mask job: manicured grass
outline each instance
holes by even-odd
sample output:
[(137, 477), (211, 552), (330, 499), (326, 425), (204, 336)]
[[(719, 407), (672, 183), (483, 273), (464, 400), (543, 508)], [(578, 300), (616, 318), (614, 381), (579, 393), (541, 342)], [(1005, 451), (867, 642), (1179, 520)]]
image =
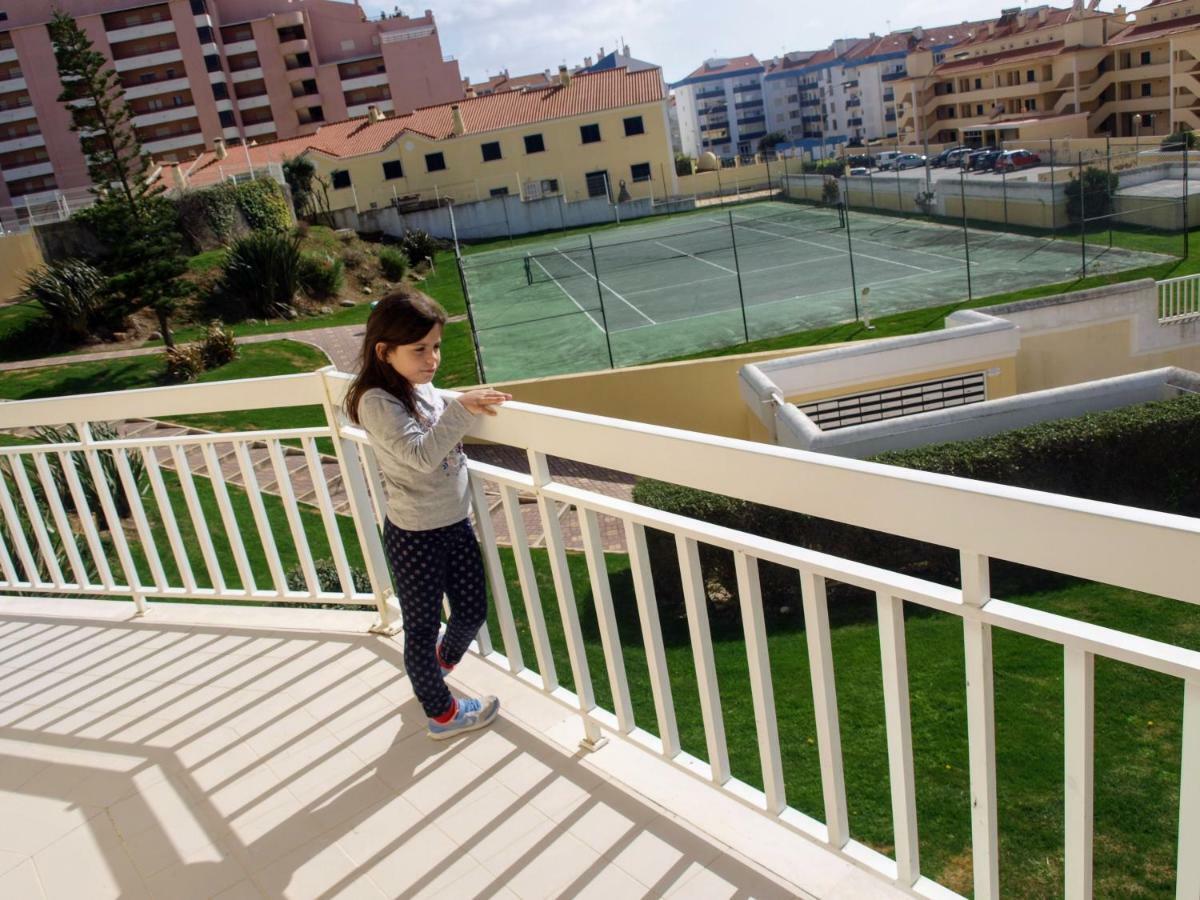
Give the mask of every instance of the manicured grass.
[(220, 247), (211, 250), (202, 252), (190, 258), (187, 265), (189, 271), (195, 273), (205, 273), (220, 267), (224, 264), (228, 252), (227, 248)]

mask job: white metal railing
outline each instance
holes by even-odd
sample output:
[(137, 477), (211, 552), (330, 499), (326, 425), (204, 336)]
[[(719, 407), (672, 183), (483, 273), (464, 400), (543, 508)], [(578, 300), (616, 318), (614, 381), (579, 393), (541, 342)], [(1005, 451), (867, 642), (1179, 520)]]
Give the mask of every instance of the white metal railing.
[(1200, 273), (1158, 281), (1159, 313), (1159, 323), (1166, 323), (1200, 316)]
[[(1001, 628), (1062, 646), (1064, 657), (1065, 894), (1091, 896), (1095, 657), (1106, 657), (1180, 679), (1184, 683), (1177, 884), (1179, 898), (1200, 895), (1200, 665), (1199, 652), (992, 598), (988, 562), (993, 557), (1199, 604), (1200, 520), (512, 402), (494, 417), (479, 417), (474, 436), (527, 449), (529, 474), (479, 463), (470, 466), (473, 501), (500, 634), (495, 645), (485, 626), (477, 646), (483, 658), (579, 712), (586, 745), (597, 746), (605, 732), (638, 745), (747, 802), (777, 823), (924, 897), (952, 894), (921, 873), (903, 606), (913, 604), (961, 618), (964, 633), (974, 896), (999, 897), (999, 852), (991, 629)], [(232, 590), (208, 548), (202, 547), (214, 587), (207, 594), (190, 579), (168, 583), (161, 570), (161, 536), (144, 519), (123, 459), (138, 452), (153, 472), (155, 454), (169, 449), (198, 535), (219, 525), (204, 518), (186, 456), (211, 485), (239, 570), (248, 565), (236, 544), (257, 537), (271, 560), (276, 527), (263, 513), (253, 478), (244, 478), (250, 519), (234, 511), (215, 447), (230, 443), (241, 465), (253, 439), (277, 457), (283, 437), (299, 437), (311, 462), (315, 437), (331, 437), (384, 631), (398, 626), (378, 529), (384, 513), (381, 479), (364, 433), (334, 417), (349, 377), (328, 370), (305, 375), (1, 404), (0, 428), (77, 422), (82, 437), (76, 444), (13, 447), (2, 451), (11, 486), (0, 485), (0, 505), (13, 545), (0, 545), (0, 590), (132, 596), (141, 610), (149, 596), (197, 596), (264, 600), (327, 599), (317, 591), (289, 593), (280, 585), (277, 559), (273, 586), (254, 585), (252, 573), (238, 571), (243, 588)], [(553, 455), (959, 549), (961, 590), (616, 499), (555, 481), (548, 467)], [(878, 616), (895, 853), (887, 856), (851, 839), (826, 593), (830, 579), (874, 592)], [(790, 567), (799, 581), (805, 615), (824, 806), (823, 821), (792, 808), (785, 787), (759, 575), (761, 562)], [(761, 791), (732, 776), (700, 562), (701, 546), (724, 548), (734, 556), (763, 782)], [(646, 539), (648, 527), (674, 537), (705, 736), (706, 760), (682, 751)], [(165, 439), (93, 440), (87, 423), (111, 418), (313, 404), (323, 405), (330, 423), (322, 428)], [(622, 522), (654, 707), (654, 723), (638, 722), (631, 699), (599, 530), (601, 514)], [(105, 454), (113, 457), (154, 577), (141, 581), (120, 528), (111, 529), (118, 572), (105, 571), (106, 556), (76, 474), (80, 462), (94, 476), (105, 520), (116, 516), (98, 469)], [(603, 673), (589, 667), (558, 514), (563, 505), (577, 508), (604, 660)], [(537, 672), (526, 666), (484, 492), (489, 483), (498, 491), (511, 542)], [(50, 525), (68, 534), (64, 505), (45, 470), (54, 457), (63, 460), (86, 543), (55, 570)], [(535, 495), (557, 603), (543, 607), (520, 506), (520, 491)], [(559, 683), (545, 616), (557, 606), (575, 690)], [(336, 518), (326, 499), (318, 502), (330, 546), (340, 546)], [(296, 497), (285, 488), (279, 492), (297, 548)], [(595, 677), (607, 679), (613, 708), (599, 707), (592, 684)], [(51, 523), (38, 512), (30, 465), (47, 496)], [(181, 554), (180, 538), (164, 527), (169, 552)], [(341, 600), (371, 600), (349, 590), (343, 572)], [(161, 471), (149, 481), (161, 511)], [(99, 576), (81, 573), (90, 557)]]

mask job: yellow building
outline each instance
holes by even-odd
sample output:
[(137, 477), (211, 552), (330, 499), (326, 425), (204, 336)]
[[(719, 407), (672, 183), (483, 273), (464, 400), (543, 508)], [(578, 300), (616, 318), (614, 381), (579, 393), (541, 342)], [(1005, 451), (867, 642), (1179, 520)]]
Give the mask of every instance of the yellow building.
[(907, 77), (896, 84), (899, 136), (904, 143), (991, 145), (1005, 141), (1165, 135), (1182, 123), (1200, 129), (1200, 82), (1192, 71), (1200, 67), (1200, 0), (1169, 0), (1153, 3), (1131, 15), (1120, 5), (1111, 14), (1084, 7), (1081, 2), (1069, 9), (1042, 7), (1007, 10), (1001, 17), (973, 30), (966, 40), (936, 55), (930, 49), (918, 48), (907, 57)]
[(330, 208), (359, 210), (415, 204), (449, 198), (460, 204), (505, 194), (531, 199), (560, 194), (568, 201), (608, 195), (611, 199), (657, 197), (675, 192), (675, 176), (663, 79), (659, 68), (633, 72), (622, 68), (574, 76), (561, 69), (558, 80), (549, 87), (497, 93), (420, 109), (401, 117), (385, 117), (373, 109), (366, 117), (327, 124), (312, 135), (244, 148), (226, 148), (220, 143), (193, 162), (165, 170), (162, 177), (168, 187), (198, 186), (303, 155), (313, 162), (321, 179), (329, 184)]

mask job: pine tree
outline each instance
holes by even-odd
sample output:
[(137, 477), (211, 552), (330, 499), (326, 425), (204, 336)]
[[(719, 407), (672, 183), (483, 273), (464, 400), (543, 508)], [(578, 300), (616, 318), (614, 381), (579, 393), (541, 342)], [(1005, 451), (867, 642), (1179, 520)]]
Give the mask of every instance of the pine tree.
[(63, 90), (58, 99), (68, 107), (99, 201), (81, 214), (109, 250), (102, 264), (109, 275), (109, 289), (122, 299), (126, 313), (147, 306), (155, 312), (166, 347), (174, 347), (169, 319), (187, 292), (187, 287), (179, 278), (186, 268), (175, 208), (150, 181), (151, 162), (139, 143), (118, 75), (71, 16), (57, 10), (48, 27)]

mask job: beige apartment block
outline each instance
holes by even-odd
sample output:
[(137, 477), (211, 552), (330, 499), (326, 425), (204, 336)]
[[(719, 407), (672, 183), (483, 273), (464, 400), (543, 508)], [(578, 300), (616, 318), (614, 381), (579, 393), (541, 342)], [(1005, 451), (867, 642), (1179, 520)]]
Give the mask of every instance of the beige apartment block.
[(960, 143), (974, 145), (998, 144), (1004, 141), (1165, 135), (1181, 124), (1200, 128), (1200, 83), (1193, 72), (1200, 68), (1200, 4), (1194, 0), (1166, 0), (1131, 13), (1120, 5), (1110, 14), (1078, 4), (1066, 10), (1047, 6), (1007, 10), (998, 18), (970, 32), (965, 40), (939, 54), (924, 49), (908, 55), (907, 78), (896, 84), (900, 139), (909, 145)]

